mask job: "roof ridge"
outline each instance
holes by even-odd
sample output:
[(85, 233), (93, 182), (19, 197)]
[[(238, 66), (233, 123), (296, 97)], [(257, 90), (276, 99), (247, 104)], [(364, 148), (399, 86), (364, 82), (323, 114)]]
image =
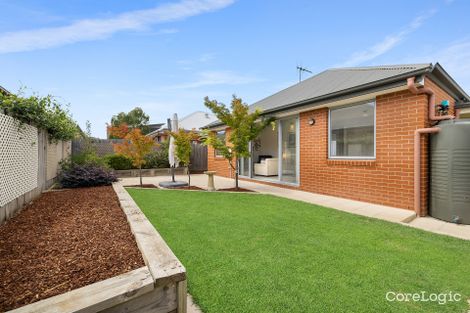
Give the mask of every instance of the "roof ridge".
[(379, 70), (406, 70), (415, 69), (419, 67), (430, 66), (432, 66), (432, 63), (419, 63), (415, 64), (411, 64), (389, 65), (381, 65), (373, 66), (351, 67), (331, 68), (328, 70), (335, 71), (345, 71), (343, 70), (352, 71), (358, 71)]

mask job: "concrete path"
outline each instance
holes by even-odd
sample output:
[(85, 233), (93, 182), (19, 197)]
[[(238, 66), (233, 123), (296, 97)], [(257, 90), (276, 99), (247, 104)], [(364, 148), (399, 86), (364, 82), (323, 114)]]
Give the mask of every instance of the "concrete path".
[(195, 304), (191, 295), (189, 293), (187, 296), (187, 312), (185, 313), (202, 313), (202, 310)]
[(452, 223), (447, 222), (430, 217), (420, 217), (415, 219), (406, 225), (436, 233), (450, 236), (455, 237), (466, 240), (470, 240), (470, 225), (459, 225)]
[[(446, 222), (429, 217), (420, 218), (416, 218), (413, 211), (381, 205), (331, 196), (267, 185), (254, 182), (240, 181), (240, 187), (250, 189), (258, 192), (306, 202), (323, 206), (355, 214), (384, 220), (432, 232), (446, 235), (468, 240), (470, 240), (470, 225), (458, 225)], [(191, 184), (203, 188), (207, 188), (207, 176), (203, 174), (191, 175)], [(216, 188), (229, 188), (234, 186), (234, 180), (222, 177), (216, 176), (215, 181)], [(171, 178), (164, 176), (157, 176), (155, 177), (144, 177), (144, 183), (152, 183), (156, 185), (160, 182), (169, 180)], [(123, 178), (123, 185), (135, 185), (140, 182), (137, 176), (132, 178)], [(175, 179), (180, 180), (187, 181), (187, 176), (179, 175)]]

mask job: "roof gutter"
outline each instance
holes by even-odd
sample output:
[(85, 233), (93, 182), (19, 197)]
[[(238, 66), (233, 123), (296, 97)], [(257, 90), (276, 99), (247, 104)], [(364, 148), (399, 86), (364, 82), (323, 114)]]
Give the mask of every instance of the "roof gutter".
[(465, 99), (459, 99), (465, 101), (469, 101), (470, 99), (470, 97), (458, 84), (445, 70), (439, 63), (436, 63), (433, 67), (431, 71), (432, 73), (435, 69), (436, 70), (446, 78), (453, 88), (454, 88), (463, 95)]
[(470, 102), (459, 102), (455, 104), (455, 109), (461, 109), (470, 107)]

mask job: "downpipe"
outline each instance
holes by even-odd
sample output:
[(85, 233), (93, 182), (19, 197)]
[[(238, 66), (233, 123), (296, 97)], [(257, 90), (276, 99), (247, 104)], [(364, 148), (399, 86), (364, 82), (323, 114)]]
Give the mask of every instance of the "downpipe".
[(427, 215), (427, 210), (421, 211), (421, 151), (420, 144), (421, 134), (426, 134), (439, 133), (441, 128), (435, 127), (431, 128), (424, 128), (415, 130), (414, 137), (414, 210), (417, 216), (422, 217)]
[[(436, 127), (432, 127), (430, 128), (423, 128), (415, 130), (414, 137), (414, 210), (417, 216), (422, 217), (427, 215), (427, 209), (421, 211), (421, 153), (420, 140), (422, 134), (431, 134), (440, 132), (440, 128)], [(453, 119), (456, 117), (453, 115), (436, 116), (435, 111), (435, 93), (430, 87), (422, 87), (418, 89), (415, 85), (415, 77), (411, 77), (407, 79), (407, 87), (414, 95), (425, 94), (428, 96), (428, 115), (429, 121), (437, 121)], [(451, 104), (452, 112), (455, 105)]]

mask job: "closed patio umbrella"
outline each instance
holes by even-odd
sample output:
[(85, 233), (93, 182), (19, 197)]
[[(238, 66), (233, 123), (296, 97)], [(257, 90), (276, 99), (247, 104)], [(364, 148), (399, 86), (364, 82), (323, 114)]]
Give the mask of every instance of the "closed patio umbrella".
[[(174, 172), (175, 170), (174, 169), (179, 165), (179, 161), (176, 155), (175, 150), (176, 147), (175, 142), (173, 136), (170, 136), (169, 151), (169, 163), (172, 169), (172, 181), (175, 182)], [(176, 112), (173, 116), (171, 123), (171, 131), (175, 133), (178, 129), (178, 118)]]
[[(168, 155), (170, 167), (171, 169), (172, 181), (164, 181), (159, 183), (159, 186), (166, 188), (173, 188), (187, 186), (189, 183), (182, 181), (175, 181), (175, 169), (179, 164), (179, 160), (176, 155), (176, 146), (174, 138), (170, 136), (169, 148)], [(178, 118), (176, 112), (171, 120), (170, 131), (174, 132), (178, 131)]]

